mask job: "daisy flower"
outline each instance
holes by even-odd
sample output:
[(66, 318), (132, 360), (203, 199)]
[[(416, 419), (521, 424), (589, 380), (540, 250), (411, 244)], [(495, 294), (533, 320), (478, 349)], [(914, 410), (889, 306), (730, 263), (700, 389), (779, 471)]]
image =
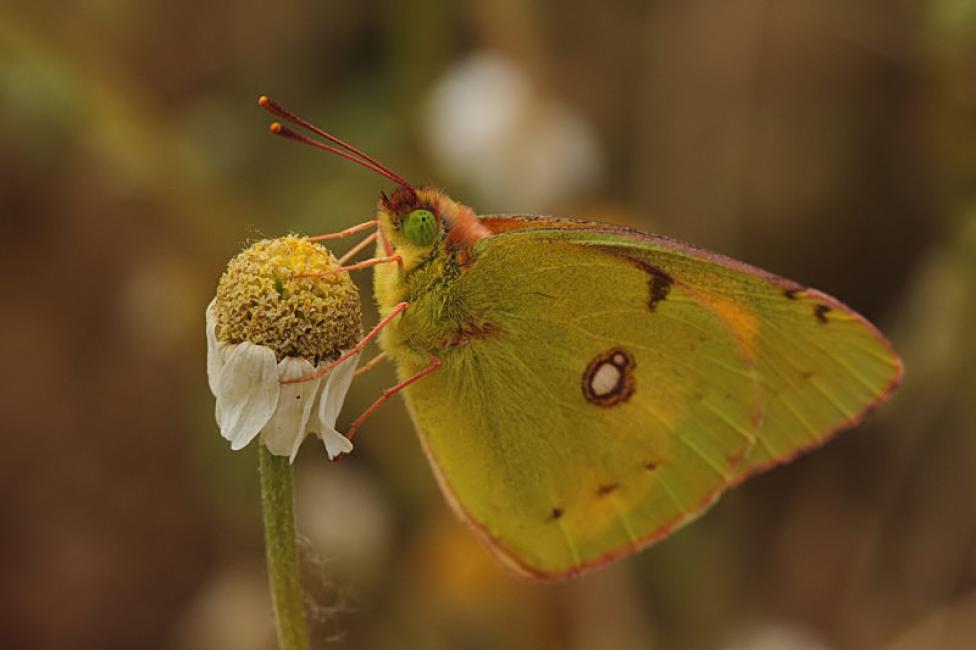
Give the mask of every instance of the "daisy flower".
[(325, 376), (300, 383), (282, 384), (282, 380), (305, 377), (330, 364), (355, 345), (362, 335), (361, 310), (358, 291), (345, 271), (318, 277), (295, 277), (337, 267), (336, 258), (325, 248), (305, 238), (290, 236), (283, 238), (259, 241), (233, 259), (220, 279), (215, 297), (206, 310), (207, 364), (209, 386), (216, 399), (215, 415), (222, 436), (230, 442), (232, 450), (240, 450), (257, 437), (272, 454), (293, 459), (308, 432), (321, 436), (330, 459), (352, 450), (352, 443), (335, 430), (335, 423), (358, 363), (358, 355), (350, 356)]

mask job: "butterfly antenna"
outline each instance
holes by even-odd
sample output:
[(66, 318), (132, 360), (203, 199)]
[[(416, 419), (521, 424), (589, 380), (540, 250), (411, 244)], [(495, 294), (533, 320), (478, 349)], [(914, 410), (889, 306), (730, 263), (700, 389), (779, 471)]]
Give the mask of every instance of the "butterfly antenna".
[(330, 142), (371, 163), (376, 166), (391, 171), (381, 163), (364, 152), (287, 110), (279, 104), (266, 96), (261, 96), (258, 103), (269, 112), (285, 120), (309, 130)]
[(303, 134), (298, 133), (279, 123), (275, 122), (270, 125), (270, 131), (274, 134), (293, 141), (315, 147), (342, 157), (373, 171), (406, 188), (411, 188), (410, 184), (399, 176), (383, 167), (378, 166), (358, 158), (347, 152), (311, 138)]
[(270, 113), (307, 130), (323, 138), (337, 146), (331, 146), (294, 131), (277, 122), (273, 123), (270, 128), (271, 132), (282, 137), (327, 151), (340, 156), (378, 173), (401, 186), (409, 189), (413, 189), (412, 185), (403, 178), (372, 157), (342, 140), (292, 113), (273, 100), (265, 96), (261, 96), (258, 101), (259, 105)]

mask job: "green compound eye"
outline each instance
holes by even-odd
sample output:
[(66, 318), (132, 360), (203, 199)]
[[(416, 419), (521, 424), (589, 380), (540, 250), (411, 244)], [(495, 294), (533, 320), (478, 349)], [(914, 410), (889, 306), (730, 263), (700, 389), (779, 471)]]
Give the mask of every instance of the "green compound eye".
[(403, 233), (410, 242), (418, 246), (429, 246), (435, 241), (437, 233), (437, 226), (435, 217), (431, 211), (423, 209), (411, 211), (403, 222)]

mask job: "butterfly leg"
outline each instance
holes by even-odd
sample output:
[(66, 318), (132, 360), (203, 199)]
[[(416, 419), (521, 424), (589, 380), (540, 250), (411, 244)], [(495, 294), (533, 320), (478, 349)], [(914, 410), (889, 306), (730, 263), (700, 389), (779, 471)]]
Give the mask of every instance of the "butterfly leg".
[(353, 355), (357, 354), (377, 336), (383, 328), (391, 322), (396, 317), (407, 309), (409, 303), (401, 302), (366, 335), (354, 347), (343, 354), (333, 362), (313, 373), (308, 375), (291, 379), (281, 380), (280, 383), (284, 384), (299, 383), (306, 382), (325, 375), (341, 363)]
[[(379, 238), (381, 244), (387, 256), (390, 256), (394, 254), (394, 249), (390, 242), (387, 239), (382, 229), (378, 225), (377, 230), (377, 234)], [(398, 265), (402, 271), (403, 265), (402, 257), (398, 262)]]
[(356, 225), (338, 232), (309, 237), (309, 241), (319, 241), (342, 238), (378, 226), (378, 220), (371, 220)]
[(375, 242), (378, 237), (379, 232), (375, 232), (365, 238), (348, 251), (341, 257), (339, 258), (337, 262), (340, 266), (344, 264), (353, 257), (372, 243)]
[(381, 352), (371, 359), (368, 363), (356, 370), (353, 377), (359, 377), (375, 367), (387, 359), (387, 356), (385, 352)]
[(293, 279), (306, 278), (314, 278), (321, 277), (340, 272), (358, 270), (374, 266), (382, 263), (395, 262), (401, 263), (402, 259), (400, 255), (390, 255), (392, 256), (377, 258), (372, 258), (352, 265), (335, 267), (326, 271), (310, 273), (295, 274), (291, 276)]
[(440, 368), (441, 364), (441, 360), (436, 356), (432, 356), (430, 363), (427, 367), (407, 379), (384, 391), (379, 398), (364, 411), (350, 426), (345, 437), (351, 440), (369, 417), (377, 409), (390, 398), (411, 384)]

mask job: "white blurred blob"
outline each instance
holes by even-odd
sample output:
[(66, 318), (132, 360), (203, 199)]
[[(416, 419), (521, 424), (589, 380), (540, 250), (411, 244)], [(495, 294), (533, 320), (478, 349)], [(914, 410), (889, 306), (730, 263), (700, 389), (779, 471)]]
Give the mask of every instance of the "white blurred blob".
[(781, 621), (768, 623), (739, 634), (729, 643), (724, 646), (724, 650), (832, 650), (831, 646), (818, 637), (815, 633), (807, 628), (791, 623)]
[(299, 465), (296, 484), (297, 514), (299, 532), (313, 546), (313, 560), (323, 562), (325, 574), (331, 579), (354, 579), (358, 585), (363, 585), (380, 576), (387, 564), (392, 538), (392, 518), (384, 498), (378, 491), (373, 481), (349, 463), (337, 463), (324, 469), (319, 465)]
[(589, 124), (570, 107), (540, 93), (523, 70), (495, 54), (484, 52), (473, 55), (457, 64), (435, 84), (426, 111), (426, 138), (435, 161), (457, 180), (473, 187), (493, 210), (510, 210), (522, 212), (543, 211), (557, 203), (570, 199), (591, 188), (601, 175), (602, 160), (595, 134)]

